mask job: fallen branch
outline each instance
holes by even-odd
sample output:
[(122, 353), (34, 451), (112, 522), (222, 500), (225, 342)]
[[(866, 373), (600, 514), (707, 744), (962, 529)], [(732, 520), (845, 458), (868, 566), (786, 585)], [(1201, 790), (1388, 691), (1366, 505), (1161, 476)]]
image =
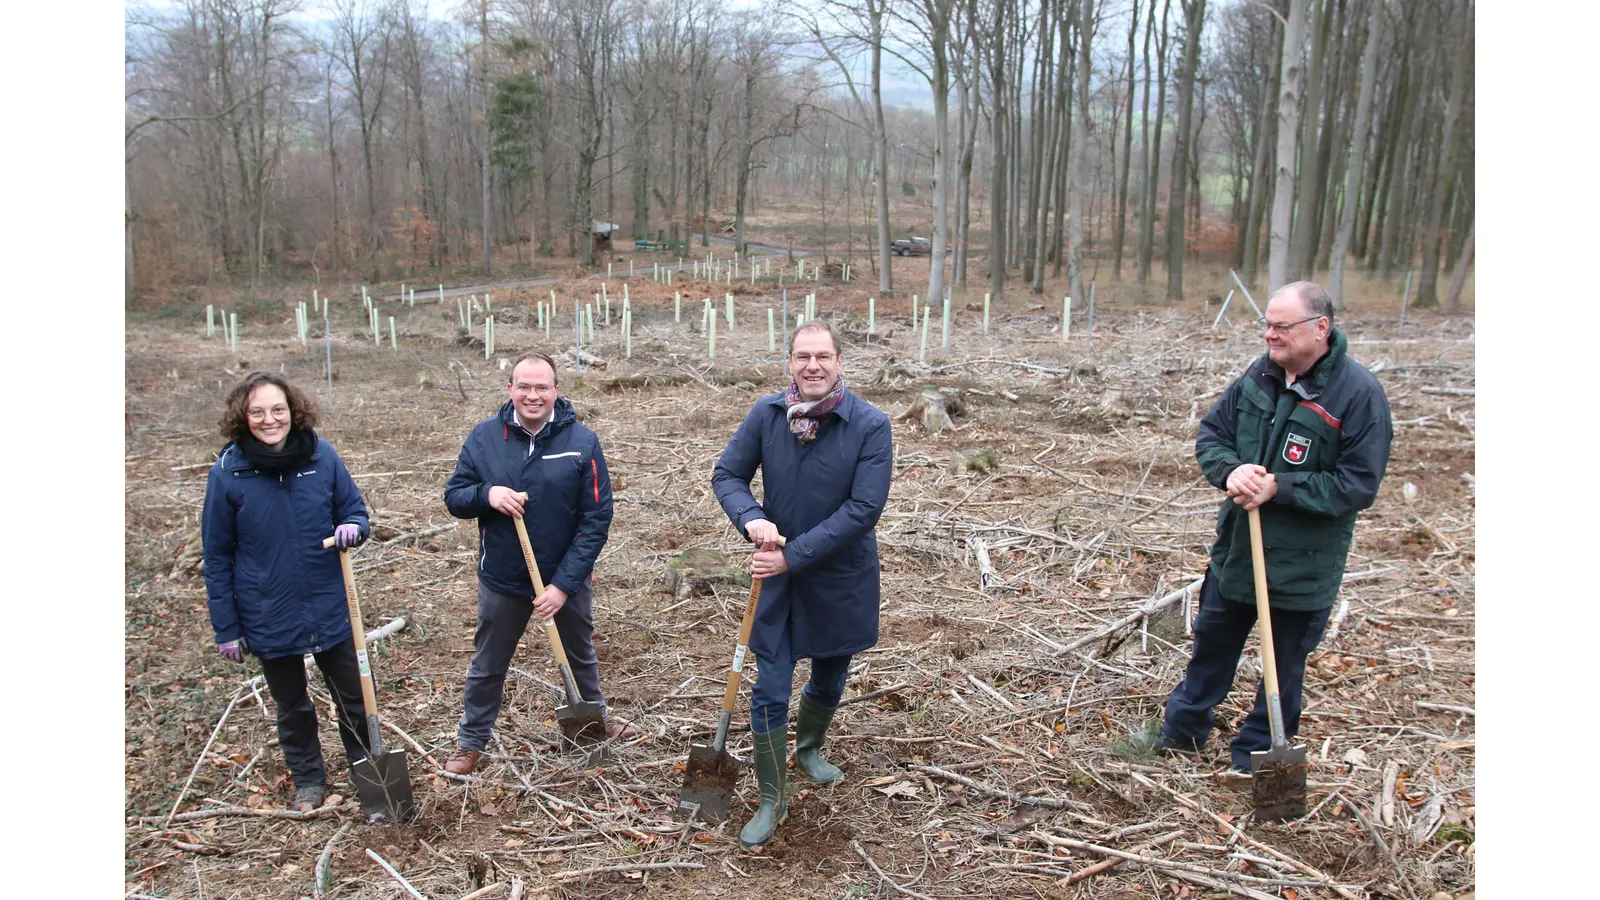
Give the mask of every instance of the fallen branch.
[[(842, 699), (838, 705), (843, 705), (865, 701), (889, 694), (897, 692), (909, 686), (910, 682), (901, 682), (885, 688), (872, 691), (868, 693)], [(719, 693), (712, 696), (720, 696)]]
[[(178, 814), (163, 822), (161, 827), (166, 828), (172, 822), (178, 823), (203, 820), (217, 817), (238, 816), (300, 820), (314, 819), (340, 812), (344, 807), (326, 806), (305, 812), (288, 809), (257, 809), (241, 806), (220, 806)], [(154, 824), (158, 817), (141, 817), (138, 824)]]
[(191, 786), (207, 754), (233, 709), (244, 695), (244, 688), (237, 690), (222, 714), (199, 754), (162, 827), (166, 828), (171, 824), (177, 811)]
[(898, 892), (920, 900), (933, 900), (929, 897), (913, 891), (894, 882), (875, 862), (866, 852), (858, 840), (852, 839), (850, 845), (853, 849), (879, 877), (886, 885)]
[(562, 881), (599, 874), (641, 871), (651, 871), (685, 869), (703, 869), (705, 864), (696, 862), (659, 862), (655, 863), (636, 863), (597, 867), (555, 873), (549, 876), (553, 880)]
[(331, 860), (334, 846), (339, 840), (352, 826), (352, 822), (346, 821), (336, 831), (326, 843), (318, 859), (314, 869), (313, 893), (315, 900), (321, 900), (327, 888), (331, 875)]
[(1236, 839), (1255, 847), (1292, 866), (1302, 873), (1311, 877), (1348, 900), (1362, 900), (1359, 896), (1334, 882), (1332, 878), (1307, 864), (1287, 855), (1276, 849), (1251, 838), (1231, 822), (1213, 811), (1185, 796), (1152, 780), (1138, 772), (1129, 772), (1131, 777), (1147, 787), (1161, 791), (1185, 806), (1208, 816)]
[(1164, 596), (1149, 603), (1123, 618), (1101, 627), (1083, 637), (1066, 644), (1056, 655), (1064, 655), (1101, 639), (1125, 627), (1135, 624), (1142, 619), (1152, 615), (1184, 598), (1186, 594), (1198, 591), (1203, 582), (1202, 577)]
[(367, 856), (375, 861), (416, 900), (428, 900), (428, 898), (411, 885), (398, 871), (372, 849), (368, 848), (364, 851)]
[[(1009, 791), (994, 788), (980, 782), (941, 768), (932, 766), (912, 765), (909, 769), (926, 773), (959, 784), (983, 794), (1023, 805), (1039, 806), (1071, 812), (1077, 810), (1092, 810), (1093, 807), (1086, 803), (1051, 797), (1028, 797)], [(1106, 823), (1080, 813), (1073, 813), (1074, 817), (1086, 822), (1105, 828), (1111, 827)]]
[(509, 887), (508, 883), (504, 882), (495, 882), (462, 896), (459, 900), (478, 900), (503, 888)]
[[(1073, 884), (1095, 876), (1118, 866), (1126, 860), (1119, 857), (1111, 857), (1074, 872), (1067, 880), (1066, 884)], [(1133, 849), (1133, 853), (1141, 853), (1151, 850), (1169, 843), (1183, 835), (1184, 831), (1180, 829), (1138, 845)]]

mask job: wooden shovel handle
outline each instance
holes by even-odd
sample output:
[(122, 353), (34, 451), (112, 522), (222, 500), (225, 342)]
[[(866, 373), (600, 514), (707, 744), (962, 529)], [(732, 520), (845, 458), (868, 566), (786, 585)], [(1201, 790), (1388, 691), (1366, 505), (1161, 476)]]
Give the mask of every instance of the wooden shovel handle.
[(1267, 697), (1279, 694), (1279, 689), (1271, 621), (1262, 529), (1259, 509), (1249, 509), (1248, 514), (1256, 602), (1265, 688)]
[[(519, 517), (513, 517), (513, 522), (517, 532), (523, 556), (533, 584), (535, 597), (541, 595), (545, 589), (524, 521)], [(554, 654), (559, 666), (570, 672), (570, 664), (558, 631), (552, 618), (547, 618), (542, 621), (542, 626), (553, 649)], [(517, 496), (525, 503), (529, 500), (527, 492), (518, 492)]]
[[(743, 665), (763, 584), (762, 580), (752, 578), (752, 583), (741, 625), (732, 663), (729, 670), (722, 706), (722, 711), (732, 713), (741, 682)], [(777, 539), (778, 547), (786, 546), (786, 539), (780, 535)]]
[[(348, 550), (340, 549), (339, 554), (341, 568), (346, 591), (348, 612), (351, 620), (354, 644), (357, 657), (365, 715), (369, 717), (377, 716), (377, 707), (370, 666), (367, 655), (358, 591)], [(336, 546), (336, 538), (331, 536), (321, 542), (324, 549)]]

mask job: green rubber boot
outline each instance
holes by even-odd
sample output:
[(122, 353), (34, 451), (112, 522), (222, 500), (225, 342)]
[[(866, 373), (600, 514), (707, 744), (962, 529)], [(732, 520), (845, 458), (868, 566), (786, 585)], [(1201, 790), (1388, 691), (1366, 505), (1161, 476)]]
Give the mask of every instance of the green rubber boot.
[(785, 770), (787, 730), (782, 728), (767, 732), (752, 732), (755, 768), (759, 788), (760, 806), (741, 830), (739, 838), (741, 846), (747, 849), (758, 847), (770, 840), (776, 829), (787, 818), (787, 799)]
[(843, 778), (843, 771), (822, 757), (821, 752), (827, 732), (837, 707), (824, 706), (802, 691), (796, 721), (796, 762), (803, 768), (814, 783), (827, 785)]

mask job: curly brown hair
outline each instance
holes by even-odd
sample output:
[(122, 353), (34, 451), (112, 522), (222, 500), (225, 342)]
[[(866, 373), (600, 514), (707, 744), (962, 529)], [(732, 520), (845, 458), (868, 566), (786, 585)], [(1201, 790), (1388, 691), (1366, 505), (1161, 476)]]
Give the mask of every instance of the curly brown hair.
[(310, 396), (293, 385), (281, 374), (255, 371), (248, 374), (230, 390), (225, 399), (224, 411), (219, 421), (219, 432), (226, 440), (237, 441), (249, 433), (248, 408), (250, 395), (258, 387), (269, 384), (280, 388), (286, 396), (291, 415), (291, 430), (302, 429), (314, 429), (319, 421), (316, 407)]

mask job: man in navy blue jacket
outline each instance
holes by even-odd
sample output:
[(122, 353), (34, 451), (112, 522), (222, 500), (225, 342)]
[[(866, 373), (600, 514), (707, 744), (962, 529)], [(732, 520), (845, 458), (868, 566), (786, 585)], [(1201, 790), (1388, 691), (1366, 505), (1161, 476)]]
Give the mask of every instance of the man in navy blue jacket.
[[(827, 784), (842, 779), (842, 771), (820, 756), (825, 736), (842, 695), (852, 655), (874, 646), (878, 641), (880, 586), (875, 526), (887, 501), (893, 469), (892, 431), (888, 416), (844, 387), (842, 351), (828, 323), (816, 319), (797, 328), (790, 338), (789, 389), (758, 399), (716, 464), (712, 488), (728, 517), (758, 548), (753, 555), (750, 572), (764, 583), (749, 646), (757, 658), (758, 676), (752, 689), (751, 723), (761, 804), (739, 836), (746, 848), (764, 844), (786, 816), (785, 754), (789, 702), (795, 661), (811, 658), (810, 678), (801, 695), (796, 722), (795, 761), (814, 783)], [(758, 503), (749, 486), (759, 466), (762, 471), (764, 498)], [(781, 550), (775, 541), (781, 534), (787, 542)]]
[[(543, 353), (524, 353), (512, 366), (508, 400), (494, 416), (477, 424), (465, 442), (443, 497), (452, 516), (477, 519), (480, 537), (478, 607), (475, 653), (466, 678), (463, 715), (458, 730), (458, 750), (444, 768), (455, 774), (469, 774), (486, 748), (501, 706), (507, 669), (531, 616), (553, 617), (583, 700), (603, 703), (593, 637), (591, 573), (606, 539), (614, 510), (607, 464), (595, 433), (578, 421), (572, 404), (560, 396), (554, 361)], [(545, 589), (535, 597), (513, 519), (523, 517)], [(625, 739), (638, 733), (631, 727), (607, 721), (608, 738)], [(517, 495), (527, 493), (526, 505)]]

